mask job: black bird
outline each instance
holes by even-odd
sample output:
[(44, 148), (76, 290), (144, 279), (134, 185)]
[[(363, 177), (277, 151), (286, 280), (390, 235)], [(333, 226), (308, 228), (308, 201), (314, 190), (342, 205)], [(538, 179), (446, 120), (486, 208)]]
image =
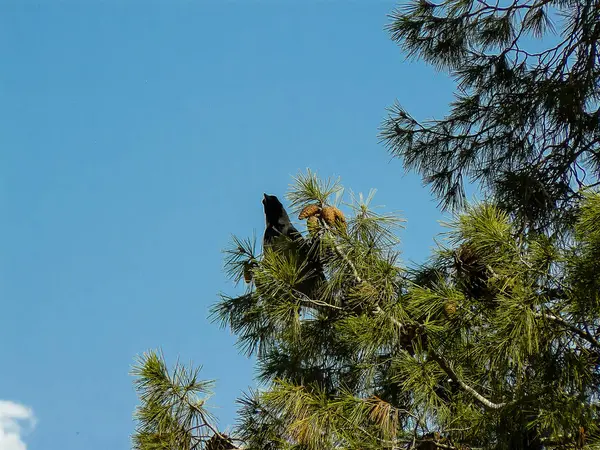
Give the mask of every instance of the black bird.
[(300, 232), (293, 226), (285, 209), (277, 197), (265, 194), (262, 203), (263, 203), (266, 222), (266, 227), (263, 239), (263, 246), (267, 247), (273, 244), (279, 236), (285, 236), (294, 241), (302, 242), (303, 238)]
[(325, 280), (323, 272), (323, 268), (318, 256), (318, 245), (311, 245), (310, 241), (305, 240), (301, 233), (293, 226), (285, 209), (282, 204), (276, 196), (264, 194), (263, 202), (266, 222), (266, 227), (263, 238), (263, 251), (271, 250), (280, 251), (287, 249), (296, 252), (300, 264), (306, 263), (301, 275), (307, 277), (300, 285), (296, 287), (299, 291), (311, 298), (315, 293), (318, 285)]

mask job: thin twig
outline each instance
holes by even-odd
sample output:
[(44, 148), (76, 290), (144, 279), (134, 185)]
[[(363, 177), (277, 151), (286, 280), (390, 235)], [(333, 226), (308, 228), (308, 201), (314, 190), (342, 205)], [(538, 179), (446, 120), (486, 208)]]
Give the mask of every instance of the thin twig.
[(294, 288), (294, 293), (297, 298), (302, 302), (311, 303), (317, 306), (325, 307), (334, 309), (338, 310), (342, 310), (344, 308), (319, 300), (310, 298), (310, 297), (303, 293), (295, 289)]
[(600, 343), (592, 334), (577, 327), (569, 323), (560, 317), (552, 314), (538, 312), (534, 315), (539, 318), (544, 318), (554, 322), (563, 326), (587, 341), (600, 350)]
[(475, 389), (468, 385), (462, 380), (458, 376), (444, 360), (435, 354), (432, 354), (433, 359), (437, 362), (442, 369), (447, 373), (450, 378), (461, 386), (464, 390), (468, 392), (474, 397), (481, 403), (488, 408), (497, 410), (502, 408), (508, 404), (506, 402), (502, 403), (495, 403), (489, 400), (475, 390)]

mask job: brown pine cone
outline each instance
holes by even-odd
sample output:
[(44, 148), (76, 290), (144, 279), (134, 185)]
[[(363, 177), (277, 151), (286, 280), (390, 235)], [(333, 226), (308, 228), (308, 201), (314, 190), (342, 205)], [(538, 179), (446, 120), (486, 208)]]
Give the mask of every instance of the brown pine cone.
[(231, 438), (225, 434), (215, 434), (205, 443), (205, 450), (232, 450), (237, 448), (233, 443)]
[(335, 223), (336, 216), (334, 207), (326, 207), (322, 209), (321, 215), (326, 223), (331, 226)]
[(298, 218), (301, 220), (312, 217), (318, 214), (321, 210), (320, 206), (316, 204), (312, 204), (305, 206), (301, 211)]
[(335, 207), (333, 207), (335, 212), (335, 216), (337, 221), (345, 226), (346, 222), (345, 216), (344, 215), (342, 211)]
[(254, 266), (253, 262), (247, 261), (244, 265), (244, 269), (243, 273), (244, 279), (246, 283), (250, 283), (252, 281), (253, 277), (252, 270)]
[(325, 221), (329, 226), (333, 226), (337, 224), (345, 226), (346, 221), (342, 211), (335, 207), (331, 206), (322, 209), (321, 215)]

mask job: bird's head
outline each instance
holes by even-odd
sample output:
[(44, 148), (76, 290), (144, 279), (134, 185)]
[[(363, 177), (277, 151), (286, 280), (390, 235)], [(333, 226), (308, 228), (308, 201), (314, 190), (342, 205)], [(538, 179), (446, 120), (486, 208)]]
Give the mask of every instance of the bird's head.
[(270, 195), (264, 193), (262, 202), (264, 209), (267, 225), (273, 225), (281, 222), (282, 219), (289, 219), (285, 210), (282, 204), (276, 196)]

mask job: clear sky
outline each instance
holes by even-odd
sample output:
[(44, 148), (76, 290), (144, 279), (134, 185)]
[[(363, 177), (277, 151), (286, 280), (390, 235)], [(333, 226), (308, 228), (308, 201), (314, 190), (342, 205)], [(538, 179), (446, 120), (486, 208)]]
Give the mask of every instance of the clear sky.
[(377, 127), (396, 98), (420, 119), (443, 114), (452, 95), (452, 81), (422, 64), (409, 64), (383, 28), (395, 3), (379, 1), (226, 1), (6, 0), (0, 3), (0, 177), (1, 181), (0, 446), (4, 450), (20, 449), (13, 425), (19, 422), (27, 450), (127, 450), (133, 429), (132, 412), (137, 402), (129, 371), (135, 355), (160, 346), (171, 363), (176, 357), (204, 365), (203, 376), (218, 380), (213, 406), (223, 428), (234, 422), (236, 397), (253, 382), (252, 363), (237, 352), (232, 335), (206, 319), (220, 291), (236, 292), (223, 273), (223, 251), (233, 233), (245, 237), (263, 231), (262, 192), (284, 196), (293, 175), (309, 166), (323, 176), (340, 176), (345, 186), (359, 193), (378, 188), (375, 204), (402, 211), (408, 222), (403, 237), (404, 259), (422, 260), (430, 251), (440, 216), (435, 203), (415, 175), (404, 176), (400, 162), (391, 159), (377, 139)]

